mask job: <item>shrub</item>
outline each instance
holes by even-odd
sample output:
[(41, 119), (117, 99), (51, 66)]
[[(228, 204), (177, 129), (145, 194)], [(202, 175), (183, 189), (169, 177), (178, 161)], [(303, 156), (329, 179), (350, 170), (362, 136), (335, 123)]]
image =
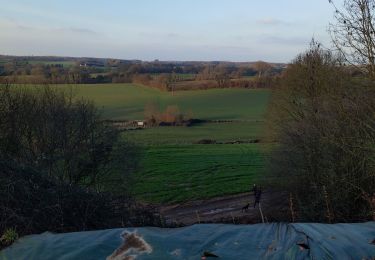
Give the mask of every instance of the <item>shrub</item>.
[[(109, 177), (115, 172), (121, 173), (124, 183), (128, 174), (136, 167), (136, 147), (122, 140), (118, 131), (100, 119), (100, 115), (92, 102), (75, 98), (72, 91), (68, 92), (46, 86), (31, 87), (25, 88), (8, 85), (0, 85), (0, 152), (4, 157), (22, 164), (30, 166), (61, 182), (93, 188), (100, 192), (103, 188), (103, 180), (108, 184)], [(113, 185), (120, 183), (116, 180)]]
[(273, 93), (272, 111), (270, 121), (275, 130), (273, 138), (280, 142), (273, 154), (270, 165), (271, 176), (279, 176), (278, 182), (292, 194), (295, 199), (299, 220), (308, 221), (324, 221), (328, 222), (345, 221), (361, 221), (371, 219), (372, 213), (371, 205), (368, 198), (372, 197), (375, 190), (375, 127), (375, 87), (371, 81), (352, 79), (341, 65), (341, 60), (330, 52), (322, 50), (319, 44), (313, 43), (310, 50), (296, 58), (283, 75), (282, 86)]
[(17, 227), (20, 235), (43, 232), (45, 231), (66, 232), (110, 228), (126, 226), (151, 225), (156, 225), (152, 213), (136, 204), (134, 200), (127, 196), (115, 196), (109, 193), (99, 193), (80, 187), (52, 180), (48, 178), (43, 174), (29, 167), (22, 167), (12, 162), (0, 160), (0, 206), (1, 210), (0, 219), (0, 233), (4, 232), (10, 227)]
[(9, 228), (5, 230), (3, 234), (0, 238), (0, 243), (1, 241), (2, 245), (7, 246), (13, 244), (18, 238), (19, 237), (17, 232), (15, 228)]
[(95, 106), (90, 102), (72, 97), (71, 92), (62, 91), (45, 86), (23, 88), (19, 86), (0, 85), (0, 234), (11, 227), (16, 227), (20, 235), (49, 231), (63, 232), (110, 228), (126, 225), (153, 225), (153, 215), (150, 211), (139, 206), (129, 195), (129, 188), (131, 181), (131, 174), (137, 168), (139, 151), (138, 147), (122, 139), (118, 131), (101, 120)]
[(165, 110), (164, 111), (160, 111), (159, 107), (154, 104), (148, 104), (145, 106), (144, 115), (145, 113), (145, 118), (150, 126), (176, 126), (187, 125), (192, 118), (192, 112), (185, 113), (185, 114), (181, 112), (178, 106), (174, 105), (167, 106)]
[(202, 139), (196, 142), (198, 144), (215, 144), (217, 143), (216, 140), (208, 139)]

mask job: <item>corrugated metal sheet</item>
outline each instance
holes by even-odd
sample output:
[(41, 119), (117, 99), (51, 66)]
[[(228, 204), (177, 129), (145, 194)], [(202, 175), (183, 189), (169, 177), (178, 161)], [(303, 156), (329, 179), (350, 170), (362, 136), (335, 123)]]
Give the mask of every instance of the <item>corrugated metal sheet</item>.
[(111, 255), (111, 259), (200, 259), (204, 251), (219, 255), (220, 259), (371, 259), (375, 259), (375, 222), (357, 224), (269, 224), (247, 225), (195, 225), (190, 227), (174, 229), (145, 228), (129, 229), (120, 229), (62, 234), (56, 234), (46, 233), (39, 235), (28, 236), (21, 239), (12, 246), (0, 252), (0, 259), (105, 259)]

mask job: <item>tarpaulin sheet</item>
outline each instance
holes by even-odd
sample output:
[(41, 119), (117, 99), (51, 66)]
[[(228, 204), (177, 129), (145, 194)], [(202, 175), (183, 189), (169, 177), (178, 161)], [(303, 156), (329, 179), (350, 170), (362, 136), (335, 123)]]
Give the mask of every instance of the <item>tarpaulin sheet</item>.
[[(59, 234), (45, 233), (38, 235), (33, 235), (22, 238), (10, 247), (0, 252), (0, 259), (95, 259), (200, 259), (205, 252), (219, 256), (219, 259), (375, 259), (375, 222), (356, 224), (268, 224), (244, 225), (205, 224), (175, 229), (147, 228), (134, 228)], [(146, 246), (138, 248), (131, 248), (132, 245), (140, 245), (135, 240), (143, 242)]]

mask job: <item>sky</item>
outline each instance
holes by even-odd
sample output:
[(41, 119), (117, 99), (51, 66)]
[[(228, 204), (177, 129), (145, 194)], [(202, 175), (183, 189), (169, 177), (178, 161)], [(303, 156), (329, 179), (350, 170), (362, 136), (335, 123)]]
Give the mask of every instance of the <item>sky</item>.
[[(263, 60), (271, 62), (289, 62), (299, 53), (305, 50), (313, 37), (323, 43), (326, 47), (330, 47), (330, 38), (327, 29), (329, 23), (333, 21), (333, 7), (325, 0), (153, 0), (0, 0), (0, 54), (15, 55), (42, 55), (152, 60), (157, 59), (161, 60), (238, 61), (250, 61)], [(340, 5), (341, 0), (337, 0), (336, 4)]]

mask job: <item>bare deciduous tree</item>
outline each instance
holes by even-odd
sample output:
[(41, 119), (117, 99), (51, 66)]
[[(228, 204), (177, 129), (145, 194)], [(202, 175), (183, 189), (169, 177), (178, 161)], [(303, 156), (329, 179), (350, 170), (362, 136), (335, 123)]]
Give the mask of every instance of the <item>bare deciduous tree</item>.
[(257, 61), (254, 65), (255, 70), (258, 72), (258, 77), (260, 77), (268, 72), (272, 69), (272, 67), (269, 63), (262, 61)]
[(69, 184), (89, 187), (99, 191), (111, 182), (113, 185), (122, 183), (126, 185), (129, 175), (125, 173), (132, 172), (137, 163), (134, 146), (128, 142), (122, 141), (118, 131), (105, 123), (100, 119), (100, 114), (92, 102), (74, 97), (72, 92), (68, 92), (45, 86), (30, 88), (24, 88), (11, 85), (0, 85), (0, 154), (4, 159), (31, 166), (44, 173), (49, 177)]
[(336, 22), (329, 25), (329, 30), (333, 43), (337, 49), (345, 58), (347, 62), (358, 67), (367, 74), (370, 78), (375, 79), (375, 4), (375, 0), (345, 0), (342, 9), (338, 8), (332, 0), (329, 1), (335, 9), (335, 18)]
[(328, 51), (324, 51), (318, 43), (313, 42), (309, 50), (295, 59), (284, 73), (281, 84), (273, 93), (273, 101), (270, 107), (270, 125), (275, 131), (273, 137), (278, 143), (271, 157), (270, 172), (279, 177), (277, 185), (285, 184), (284, 188), (293, 194), (294, 201), (300, 220), (309, 221), (359, 221), (371, 219), (374, 208), (371, 202), (375, 188), (375, 142), (375, 93), (374, 84), (367, 80), (354, 80), (341, 65), (341, 58)]

